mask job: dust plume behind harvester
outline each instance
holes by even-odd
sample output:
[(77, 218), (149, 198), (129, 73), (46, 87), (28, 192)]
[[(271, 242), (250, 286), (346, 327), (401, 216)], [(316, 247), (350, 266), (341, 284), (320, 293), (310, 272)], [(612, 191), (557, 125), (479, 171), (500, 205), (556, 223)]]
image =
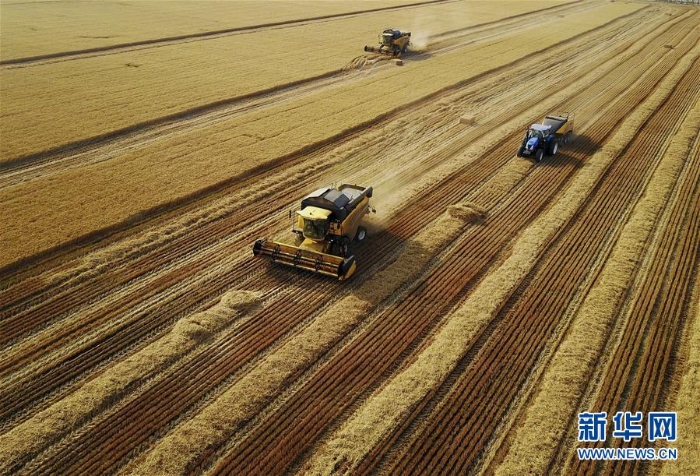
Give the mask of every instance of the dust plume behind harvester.
[(370, 46), (366, 45), (363, 50), (366, 52), (373, 52), (398, 57), (406, 52), (410, 45), (411, 33), (409, 32), (403, 32), (397, 29), (389, 28), (391, 29), (385, 29), (379, 36), (379, 46)]
[(328, 187), (317, 190), (304, 198), (301, 203), (301, 209), (295, 212), (292, 232), (296, 235), (294, 245), (263, 239), (257, 240), (253, 247), (253, 255), (267, 257), (275, 262), (344, 280), (352, 276), (356, 269), (355, 259), (351, 252), (351, 241), (360, 242), (366, 238), (367, 229), (360, 224), (365, 215), (375, 211), (369, 204), (373, 188), (344, 184), (336, 188)]

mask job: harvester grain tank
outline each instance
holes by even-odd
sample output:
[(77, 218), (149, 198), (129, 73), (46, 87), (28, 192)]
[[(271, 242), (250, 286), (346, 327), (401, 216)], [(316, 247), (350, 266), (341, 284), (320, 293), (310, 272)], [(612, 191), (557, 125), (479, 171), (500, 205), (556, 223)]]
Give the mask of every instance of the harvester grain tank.
[(534, 157), (537, 162), (541, 161), (545, 155), (554, 156), (561, 145), (566, 145), (570, 140), (573, 132), (574, 118), (573, 114), (567, 113), (562, 114), (547, 115), (542, 124), (532, 124), (526, 133), (517, 154), (520, 157)]
[(407, 51), (410, 42), (411, 32), (403, 32), (397, 29), (392, 28), (386, 29), (379, 35), (379, 46), (364, 46), (364, 52), (375, 52), (398, 57), (399, 56)]
[(368, 231), (360, 223), (367, 213), (376, 211), (368, 204), (373, 192), (371, 187), (344, 184), (337, 187), (328, 187), (317, 190), (304, 198), (301, 203), (301, 209), (295, 212), (294, 223), (292, 231), (296, 236), (294, 245), (263, 239), (258, 240), (254, 243), (253, 252), (255, 256), (267, 257), (274, 262), (345, 280), (354, 274), (356, 267), (355, 259), (350, 250), (352, 241), (359, 242), (365, 239)]

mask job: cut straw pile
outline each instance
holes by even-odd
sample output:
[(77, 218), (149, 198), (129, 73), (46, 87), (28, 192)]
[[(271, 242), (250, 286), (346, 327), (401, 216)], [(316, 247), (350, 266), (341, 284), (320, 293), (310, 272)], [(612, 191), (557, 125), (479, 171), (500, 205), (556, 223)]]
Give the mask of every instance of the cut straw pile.
[(453, 217), (462, 220), (467, 223), (482, 223), (485, 221), (487, 214), (485, 209), (473, 203), (465, 203), (461, 204), (453, 205), (448, 208), (448, 213)]

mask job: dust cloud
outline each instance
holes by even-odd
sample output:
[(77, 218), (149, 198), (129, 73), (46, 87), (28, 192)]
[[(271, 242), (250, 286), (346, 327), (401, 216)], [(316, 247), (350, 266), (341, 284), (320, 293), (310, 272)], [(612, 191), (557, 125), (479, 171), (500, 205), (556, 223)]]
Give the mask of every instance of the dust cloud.
[(415, 30), (415, 29), (411, 31), (411, 43), (410, 50), (417, 52), (422, 52), (427, 50), (430, 43), (430, 38), (431, 36), (428, 30)]

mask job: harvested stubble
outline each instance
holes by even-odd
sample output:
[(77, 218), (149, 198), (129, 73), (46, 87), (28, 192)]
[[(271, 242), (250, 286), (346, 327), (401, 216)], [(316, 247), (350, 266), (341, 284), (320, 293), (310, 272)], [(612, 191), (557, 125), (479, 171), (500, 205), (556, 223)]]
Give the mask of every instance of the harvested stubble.
[(166, 368), (198, 346), (212, 340), (214, 335), (248, 313), (260, 303), (260, 296), (257, 292), (233, 290), (223, 295), (218, 304), (206, 310), (182, 319), (175, 325), (171, 332), (125, 360), (116, 364), (66, 397), (45, 410), (0, 436), (0, 472), (11, 471), (14, 466), (32, 457), (59, 438), (78, 428), (95, 415), (112, 405), (128, 392)]
[[(521, 130), (523, 124), (528, 122), (533, 117), (541, 117), (558, 107), (561, 102), (573, 94), (586, 88), (599, 79), (596, 75), (577, 79), (562, 89), (555, 92), (528, 109), (522, 114), (498, 125), (487, 134), (481, 135), (461, 152), (455, 160), (447, 161), (426, 171), (408, 184), (402, 184), (399, 192), (393, 188), (382, 187), (384, 194), (375, 201), (379, 209), (396, 208), (404, 201), (406, 196), (410, 196), (439, 182), (456, 170), (459, 164), (467, 165), (502, 143), (502, 138)], [(531, 163), (527, 161), (509, 161), (497, 174), (486, 182), (472, 195), (473, 199), (483, 204), (490, 204), (490, 197), (497, 197), (505, 190), (510, 189), (531, 171)], [(489, 113), (481, 116), (484, 122), (500, 116), (503, 111), (497, 107), (493, 108), (489, 104), (484, 106), (489, 109)], [(612, 68), (624, 61), (627, 56), (620, 56), (608, 62), (608, 68)], [(628, 54), (635, 54), (643, 49), (644, 45), (637, 43)], [(440, 102), (441, 106), (447, 108), (453, 104), (452, 99), (448, 98)], [(504, 104), (513, 101), (513, 97), (504, 98), (500, 97)], [(578, 123), (578, 130), (585, 130), (586, 124)], [(496, 105), (502, 104), (497, 101)], [(520, 98), (524, 97), (521, 93)]]
[(677, 444), (680, 458), (672, 464), (663, 465), (661, 474), (665, 476), (676, 475), (680, 476), (694, 474), (700, 474), (700, 400), (698, 396), (700, 392), (700, 281), (696, 277), (694, 302), (695, 312), (690, 314), (686, 334), (686, 339), (688, 354), (679, 392), (675, 404), (670, 406), (677, 411), (679, 420), (683, 424), (678, 428), (679, 434)]
[[(600, 152), (582, 167), (569, 186), (546, 213), (540, 216), (517, 240), (511, 254), (501, 266), (488, 275), (461, 306), (453, 312), (422, 353), (417, 356), (413, 364), (397, 375), (371, 397), (343, 423), (339, 429), (324, 442), (313, 456), (306, 469), (315, 474), (327, 474), (336, 470), (339, 461), (343, 461), (343, 471), (349, 473), (392, 428), (396, 427), (404, 416), (429, 391), (439, 385), (467, 349), (467, 345), (481, 328), (487, 323), (513, 289), (533, 266), (539, 252), (557, 229), (570, 219), (589, 194), (601, 175), (634, 133), (670, 92), (670, 88), (689, 67), (687, 60), (666, 78), (667, 88), (662, 87), (651, 100), (642, 105), (631, 123), (621, 129), (613, 140)], [(545, 436), (549, 430), (538, 427), (534, 434)], [(567, 362), (568, 368), (577, 367), (578, 363)], [(529, 462), (536, 451), (526, 458)], [(557, 448), (550, 443), (547, 449)], [(580, 337), (576, 342), (587, 342)], [(546, 469), (535, 473), (546, 473)]]
[[(499, 177), (503, 176), (499, 174), (498, 177)], [(518, 161), (518, 163), (523, 163), (519, 161)]]
[[(655, 172), (644, 196), (636, 206), (600, 276), (575, 316), (569, 332), (549, 364), (542, 378), (538, 393), (530, 405), (502, 464), (495, 470), (499, 474), (536, 474), (546, 472), (558, 442), (563, 438), (575, 409), (615, 319), (620, 319), (618, 306), (621, 298), (628, 289), (643, 258), (647, 241), (655, 226), (655, 219), (662, 210), (676, 183), (689, 146), (698, 133), (700, 125), (700, 113), (696, 103), (695, 112), (691, 112), (679, 133), (674, 138), (663, 161)], [(672, 91), (672, 87), (693, 62), (687, 57), (668, 75), (663, 84), (623, 126), (617, 134), (591, 161), (609, 161), (625, 147), (643, 124)], [(540, 437), (532, 439), (534, 433)]]
[(466, 204), (452, 207), (423, 230), (411, 241), (398, 259), (385, 269), (374, 275), (360, 286), (357, 290), (326, 309), (297, 334), (286, 342), (197, 415), (177, 427), (152, 449), (128, 468), (134, 474), (182, 474), (190, 463), (200, 455), (203, 448), (217, 447), (233, 435), (237, 429), (257, 413), (288, 384), (291, 378), (338, 342), (349, 331), (363, 321), (378, 304), (399, 290), (401, 286), (415, 279), (439, 250), (443, 248), (459, 234), (474, 213), (464, 212), (470, 207)]
[[(303, 100), (218, 123), (214, 126), (125, 153), (114, 159), (17, 186), (6, 188), (0, 194), (4, 205), (0, 211), (0, 221), (9, 224), (0, 238), (0, 267), (97, 230), (123, 222), (143, 211), (178, 200), (206, 187), (245, 173), (256, 166), (345, 131), (356, 125), (374, 121), (387, 112), (494, 67), (514, 61), (531, 52), (542, 49), (638, 9), (639, 5), (606, 4), (598, 8), (599, 15), (581, 14), (573, 15), (546, 30), (523, 31), (510, 35), (508, 44), (474, 45), (396, 70), (385, 71), (362, 79), (332, 91), (323, 91), (311, 100)], [(385, 82), (390, 80), (396, 89), (387, 93)]]
[(344, 461), (344, 472), (351, 472), (354, 467), (380, 440), (425, 393), (438, 384), (461, 356), (471, 338), (488, 320), (514, 285), (530, 268), (540, 248), (546, 243), (549, 235), (555, 231), (573, 211), (575, 207), (568, 205), (569, 209), (561, 205), (560, 200), (555, 207), (524, 232), (514, 247), (511, 255), (501, 267), (488, 276), (484, 280), (463, 305), (447, 317), (447, 321), (412, 365), (396, 376), (364, 403), (320, 448), (313, 456), (306, 469), (313, 473), (327, 474), (335, 470), (338, 461)]

